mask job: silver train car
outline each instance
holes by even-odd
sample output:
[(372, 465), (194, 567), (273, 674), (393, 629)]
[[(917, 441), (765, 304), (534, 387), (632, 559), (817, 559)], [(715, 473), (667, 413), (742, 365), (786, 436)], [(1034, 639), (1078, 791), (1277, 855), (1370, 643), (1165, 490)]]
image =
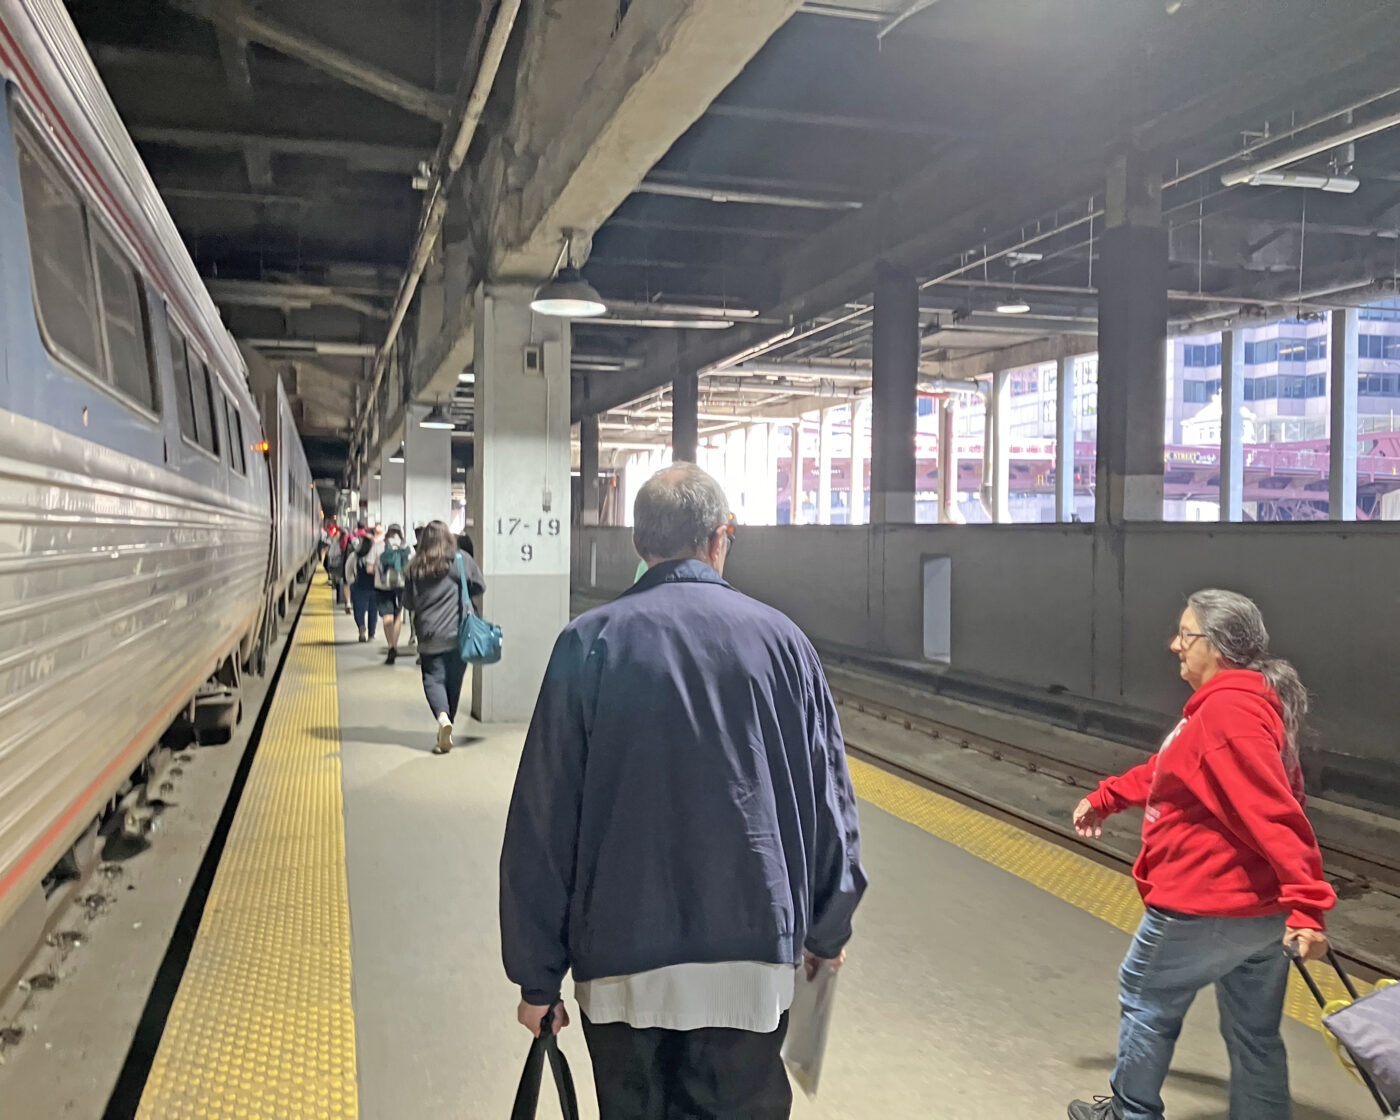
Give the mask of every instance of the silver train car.
[(0, 985), (13, 978), (56, 910), (56, 883), (77, 879), (95, 857), (98, 824), (129, 799), (166, 731), (182, 718), (217, 734), (238, 716), (241, 674), (263, 668), (278, 614), (286, 611), (292, 583), (313, 569), (320, 516), (310, 474), (280, 385), (263, 383), (261, 411), (245, 366), (59, 0), (0, 0), (0, 70), (7, 98), (0, 119), (0, 665)]

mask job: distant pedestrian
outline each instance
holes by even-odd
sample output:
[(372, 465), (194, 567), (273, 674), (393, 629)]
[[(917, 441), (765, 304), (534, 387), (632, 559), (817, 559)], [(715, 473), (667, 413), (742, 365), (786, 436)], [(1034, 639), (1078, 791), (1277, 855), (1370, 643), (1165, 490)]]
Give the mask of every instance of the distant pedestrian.
[(414, 614), (424, 693), (439, 726), (434, 752), (444, 754), (451, 750), (453, 725), (457, 714), (465, 668), (458, 645), (458, 632), (463, 616), (474, 610), (480, 614), (480, 598), (486, 590), (484, 578), (471, 557), (458, 550), (450, 529), (443, 521), (432, 521), (424, 528), (420, 547), (409, 561), (404, 603)]
[(411, 550), (405, 545), (401, 528), (396, 524), (391, 524), (387, 529), (383, 540), (374, 547), (374, 581), (377, 612), (381, 620), (387, 646), (386, 664), (395, 664), (402, 619), (402, 593), (405, 586)]
[(860, 865), (856, 811), (836, 708), (816, 653), (797, 626), (780, 613), (735, 591), (721, 577), (736, 535), (721, 486), (694, 464), (676, 464), (649, 479), (636, 499), (634, 541), (649, 570), (630, 591), (572, 621), (555, 644), (525, 743), (508, 818), (501, 867), (501, 933), (506, 972), (522, 989), (517, 1019), (535, 1034), (547, 1015), (555, 1031), (569, 1023), (560, 1001), (564, 975), (572, 972), (604, 1120), (687, 1118), (773, 1120), (790, 1115), (791, 1092), (780, 1054), (800, 965), (809, 977), (840, 964), (866, 880)]
[(348, 536), (333, 525), (329, 529), (325, 564), (327, 575), (332, 587), (334, 604), (343, 604), (347, 614), (351, 609), (348, 594), (345, 571), (350, 543)]
[(346, 560), (346, 580), (350, 589), (350, 599), (358, 631), (359, 641), (363, 643), (373, 639), (376, 631), (377, 617), (375, 590), (374, 561), (375, 542), (370, 534), (360, 536)]
[(1285, 945), (1307, 960), (1326, 954), (1323, 914), (1335, 904), (1335, 892), (1324, 877), (1319, 848), (1305, 813), (1297, 739), (1308, 695), (1290, 663), (1270, 656), (1268, 634), (1257, 605), (1239, 593), (1205, 589), (1190, 596), (1170, 648), (1178, 657), (1180, 674), (1193, 690), (1179, 724), (1154, 756), (1120, 776), (1106, 779), (1074, 811), (1074, 826), (1082, 837), (1100, 836), (1104, 817), (1130, 807), (1145, 807), (1142, 847), (1133, 871), (1147, 909), (1120, 970), (1121, 1022), (1110, 1096), (1068, 1106), (1072, 1120), (1162, 1120), (1161, 1091), (1185, 1016), (1199, 989), (1213, 984), (1231, 1069), (1229, 1120), (1288, 1120), (1290, 1109), (1286, 1054), (1279, 1030), (1288, 972)]

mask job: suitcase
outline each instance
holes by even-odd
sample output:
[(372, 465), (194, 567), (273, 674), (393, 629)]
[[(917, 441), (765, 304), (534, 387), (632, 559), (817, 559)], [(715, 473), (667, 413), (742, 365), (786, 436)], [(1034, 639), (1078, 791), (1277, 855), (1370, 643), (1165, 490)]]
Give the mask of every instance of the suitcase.
[(1323, 1027), (1349, 1055), (1355, 1070), (1386, 1118), (1400, 1118), (1400, 985), (1389, 984), (1362, 997), (1334, 952), (1329, 947), (1326, 958), (1350, 996), (1350, 1001), (1331, 1007), (1303, 961), (1293, 953), (1289, 953), (1303, 980), (1324, 1013)]
[(521, 1078), (511, 1114), (511, 1120), (532, 1120), (536, 1118), (544, 1064), (548, 1061), (559, 1097), (562, 1120), (578, 1120), (579, 1114), (575, 1091), (567, 1059), (560, 1049), (552, 1025), (553, 1011), (542, 1022), (540, 1034), (532, 1043)]

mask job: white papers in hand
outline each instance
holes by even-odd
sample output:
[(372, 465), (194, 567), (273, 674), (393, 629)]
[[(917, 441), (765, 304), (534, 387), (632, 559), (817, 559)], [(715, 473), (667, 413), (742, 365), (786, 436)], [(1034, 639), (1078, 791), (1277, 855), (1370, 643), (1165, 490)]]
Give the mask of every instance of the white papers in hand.
[(786, 1038), (782, 1051), (782, 1057), (794, 1081), (808, 1097), (815, 1097), (818, 1088), (834, 1002), (837, 972), (830, 964), (822, 961), (813, 980), (807, 980), (804, 972), (799, 968)]

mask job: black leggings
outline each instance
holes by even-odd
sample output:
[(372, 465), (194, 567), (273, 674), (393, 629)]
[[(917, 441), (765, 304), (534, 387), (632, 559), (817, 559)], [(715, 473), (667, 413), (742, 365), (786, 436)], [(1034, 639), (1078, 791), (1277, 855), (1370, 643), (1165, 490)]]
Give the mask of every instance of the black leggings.
[(440, 653), (422, 653), (421, 669), (424, 692), (434, 716), (445, 712), (455, 721), (466, 667), (456, 648)]

